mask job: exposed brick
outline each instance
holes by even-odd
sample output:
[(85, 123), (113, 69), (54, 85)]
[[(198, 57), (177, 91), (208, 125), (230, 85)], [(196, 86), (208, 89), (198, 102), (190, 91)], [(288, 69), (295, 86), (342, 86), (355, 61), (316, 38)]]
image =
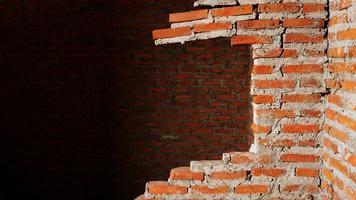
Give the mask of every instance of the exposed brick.
[(253, 168), (251, 171), (252, 176), (267, 176), (278, 177), (283, 175), (287, 172), (286, 171), (285, 169), (271, 168)]
[(271, 74), (273, 69), (273, 67), (269, 65), (254, 65), (252, 71), (253, 74)]
[(321, 65), (315, 64), (304, 64), (300, 65), (286, 65), (282, 67), (282, 72), (285, 73), (322, 73), (323, 71), (323, 69)]
[(319, 171), (318, 169), (308, 168), (296, 168), (296, 176), (311, 177), (317, 177), (319, 175)]
[(330, 18), (328, 25), (330, 27), (336, 25), (336, 24), (345, 23), (347, 22), (348, 18), (347, 14), (341, 14), (343, 15), (334, 16)]
[(305, 3), (307, 4), (303, 4), (303, 13), (321, 12), (325, 11), (325, 4), (319, 4), (309, 3)]
[(208, 17), (208, 10), (197, 10), (195, 11), (185, 12), (169, 14), (169, 22), (173, 23), (176, 22), (180, 22), (191, 21), (200, 19), (204, 19)]
[(182, 36), (187, 36), (192, 34), (191, 28), (189, 27), (180, 27), (182, 28), (168, 29), (161, 29), (152, 31), (153, 39), (157, 39), (170, 38)]
[(328, 55), (329, 57), (338, 58), (345, 58), (346, 56), (345, 50), (344, 47), (337, 47), (333, 48), (329, 48), (328, 51)]
[(272, 42), (272, 38), (269, 36), (233, 36), (231, 39), (231, 45), (235, 45), (250, 44), (270, 44)]
[(183, 186), (176, 186), (170, 185), (166, 182), (162, 181), (152, 181), (148, 183), (148, 192), (151, 194), (159, 194), (157, 195), (164, 194), (184, 194), (188, 192), (188, 188)]
[(302, 43), (321, 43), (323, 40), (323, 35), (321, 34), (313, 34), (295, 33), (288, 33), (286, 34), (285, 35), (285, 42), (288, 43), (295, 43), (293, 42)]
[(346, 166), (339, 161), (339, 160), (332, 158), (331, 158), (329, 162), (330, 162), (331, 166), (332, 166), (342, 173), (347, 177), (349, 176), (349, 172)]
[(292, 110), (273, 109), (272, 109), (259, 109), (255, 111), (257, 116), (264, 116), (274, 118), (294, 118), (296, 115), (294, 111)]
[(269, 186), (267, 185), (263, 185), (252, 184), (248, 185), (237, 185), (235, 188), (235, 193), (240, 194), (247, 194), (264, 193), (268, 193), (269, 191)]
[(279, 27), (279, 20), (261, 19), (257, 20), (251, 20), (237, 21), (237, 27), (239, 28), (252, 29), (269, 28), (275, 28)]
[(337, 39), (340, 40), (356, 40), (356, 28), (351, 28), (351, 29), (343, 31), (341, 31), (337, 32)]
[(289, 103), (316, 103), (321, 101), (321, 96), (318, 94), (293, 94), (287, 95), (289, 94), (282, 96), (282, 102)]
[(257, 88), (294, 88), (295, 86), (295, 82), (292, 80), (256, 80), (252, 82), (252, 85), (256, 87)]
[(242, 15), (251, 14), (253, 13), (253, 9), (252, 5), (244, 5), (240, 6), (236, 6), (221, 8), (212, 9), (212, 15), (215, 17), (231, 16)]
[(337, 145), (332, 142), (332, 141), (327, 138), (324, 138), (323, 143), (323, 145), (331, 150), (335, 153), (338, 153), (338, 149)]
[(287, 133), (317, 133), (321, 130), (320, 129), (319, 125), (313, 124), (283, 124), (281, 130), (282, 132)]
[(271, 95), (255, 95), (254, 97), (253, 95), (252, 101), (257, 104), (268, 103), (273, 103), (275, 101), (275, 97)]
[(270, 126), (266, 126), (253, 124), (252, 123), (251, 128), (254, 134), (266, 134), (270, 132), (271, 131), (271, 127)]
[(210, 178), (220, 180), (228, 180), (245, 179), (247, 176), (247, 171), (239, 171), (237, 172), (213, 172), (210, 177)]
[(198, 172), (192, 172), (189, 167), (179, 167), (171, 170), (170, 175), (170, 179), (175, 180), (203, 180), (204, 178), (204, 173)]
[(303, 116), (314, 117), (320, 117), (322, 113), (320, 112), (322, 111), (310, 109), (304, 109), (302, 110), (302, 114)]
[(321, 82), (319, 80), (313, 79), (305, 79), (300, 81), (300, 86), (303, 87), (319, 87), (321, 86)]
[(319, 156), (315, 155), (303, 154), (288, 154), (286, 153), (281, 155), (280, 160), (283, 162), (314, 162), (318, 162), (319, 160)]
[(343, 89), (348, 91), (351, 92), (356, 93), (356, 81), (346, 80), (342, 82), (342, 87)]
[(299, 11), (300, 9), (300, 8), (297, 3), (270, 3), (268, 4), (259, 4), (258, 7), (258, 12), (267, 12), (271, 13), (278, 12), (283, 12), (294, 13)]
[(200, 24), (194, 25), (194, 32), (206, 32), (211, 31), (222, 30), (231, 29), (232, 27), (232, 26), (231, 22), (219, 22), (215, 23), (205, 24)]
[(341, 97), (337, 95), (328, 95), (327, 97), (327, 101), (330, 103), (332, 103), (340, 107), (343, 107), (343, 102)]
[(288, 18), (283, 20), (283, 26), (286, 27), (294, 27), (299, 28), (304, 27), (321, 28), (324, 26), (324, 20), (322, 19), (315, 19), (297, 18), (299, 19), (293, 18)]
[(307, 185), (297, 184), (290, 184), (288, 185), (284, 185), (281, 187), (282, 192), (289, 192), (287, 193), (296, 192), (301, 192), (316, 193), (320, 190), (319, 189), (318, 185), (314, 184)]
[(210, 194), (210, 195), (213, 194), (223, 194), (229, 192), (229, 187), (227, 186), (217, 186), (213, 187), (203, 186), (192, 186), (191, 189), (192, 187), (192, 191), (193, 193)]

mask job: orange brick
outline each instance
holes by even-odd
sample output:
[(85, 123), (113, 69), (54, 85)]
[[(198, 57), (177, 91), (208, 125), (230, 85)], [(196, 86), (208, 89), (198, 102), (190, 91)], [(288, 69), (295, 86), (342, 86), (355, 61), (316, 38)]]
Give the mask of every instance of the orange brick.
[(198, 24), (194, 26), (194, 32), (206, 32), (211, 31), (222, 30), (231, 29), (232, 27), (232, 26), (231, 22), (216, 22), (218, 23), (202, 24)]
[(254, 97), (253, 95), (252, 101), (257, 104), (268, 103), (273, 103), (275, 100), (274, 96), (268, 95), (255, 95)]
[(180, 27), (182, 28), (168, 29), (164, 29), (154, 30), (152, 33), (154, 41), (156, 39), (171, 38), (183, 36), (187, 36), (192, 34), (191, 28), (189, 27)]
[(245, 179), (247, 176), (247, 171), (240, 171), (238, 172), (213, 172), (210, 177), (211, 178), (213, 179), (228, 180)]
[(346, 72), (348, 71), (348, 67), (346, 63), (329, 63), (329, 64), (328, 68), (330, 72), (341, 73)]
[(246, 152), (242, 153), (240, 153), (237, 155), (232, 156), (231, 159), (231, 163), (236, 164), (246, 164), (251, 163), (253, 162), (253, 158), (250, 157), (250, 153)]
[(268, 4), (259, 4), (258, 7), (258, 12), (266, 12), (270, 13), (277, 12), (285, 12), (294, 13), (299, 11), (300, 9), (300, 8), (297, 3), (270, 3)]
[(285, 35), (285, 42), (288, 43), (292, 43), (296, 42), (303, 43), (321, 43), (323, 40), (323, 35), (321, 34), (313, 34), (295, 33), (288, 33), (286, 34)]
[(341, 141), (343, 142), (347, 142), (349, 139), (349, 138), (348, 134), (333, 127), (331, 127), (329, 131), (329, 134)]
[(323, 143), (325, 147), (329, 148), (331, 150), (335, 153), (338, 153), (338, 149), (337, 145), (333, 143), (333, 142), (326, 138), (325, 137)]
[(340, 10), (350, 7), (352, 3), (352, 0), (339, 0), (341, 1), (337, 1), (337, 9)]
[(317, 133), (321, 130), (320, 129), (319, 125), (315, 124), (283, 124), (281, 130), (282, 132), (287, 133)]
[(291, 140), (287, 139), (281, 140), (262, 139), (259, 139), (259, 144), (264, 146), (281, 147), (291, 147), (296, 145), (296, 143)]
[(296, 115), (294, 111), (292, 110), (273, 109), (272, 109), (259, 109), (255, 111), (257, 116), (265, 116), (273, 118), (285, 118), (283, 117), (290, 118), (294, 118)]
[(251, 20), (237, 21), (237, 27), (239, 28), (252, 29), (269, 28), (278, 28), (279, 26), (279, 20), (264, 19), (260, 19), (258, 20)]
[(347, 14), (344, 14), (336, 16), (330, 18), (328, 25), (328, 27), (334, 26), (334, 25), (342, 23), (347, 23), (348, 19), (348, 18)]
[(231, 16), (242, 15), (251, 14), (253, 13), (253, 9), (252, 5), (244, 5), (240, 6), (236, 6), (221, 8), (212, 9), (212, 15), (215, 17)]
[(342, 173), (347, 177), (349, 176), (349, 172), (347, 168), (342, 164), (341, 163), (341, 162), (333, 158), (331, 158), (330, 161), (331, 166), (332, 166)]
[(303, 87), (320, 87), (321, 85), (320, 81), (315, 79), (305, 79), (300, 81), (300, 86)]
[(300, 65), (286, 65), (282, 67), (282, 72), (285, 73), (322, 73), (323, 71), (323, 69), (321, 65), (315, 64), (304, 64)]
[(322, 50), (306, 49), (304, 53), (306, 56), (313, 57), (320, 57), (325, 56), (325, 54), (323, 50)]
[(252, 71), (253, 74), (271, 74), (273, 69), (273, 67), (269, 65), (254, 65)]
[(253, 86), (257, 88), (290, 88), (294, 88), (295, 86), (295, 82), (292, 80), (254, 80), (252, 83)]
[(285, 58), (289, 57), (293, 57), (293, 58), (297, 57), (298, 53), (297, 50), (293, 49), (284, 49), (282, 54), (281, 57)]
[(333, 174), (330, 170), (325, 167), (323, 167), (322, 171), (322, 175), (327, 178), (330, 182), (334, 182), (335, 178)]
[(323, 4), (319, 4), (305, 3), (307, 4), (303, 4), (303, 13), (321, 12), (323, 12), (325, 9), (325, 5)]
[(345, 192), (346, 190), (346, 194), (351, 198), (349, 199), (355, 200), (356, 194), (356, 190), (354, 188), (350, 187), (346, 187)]
[(252, 185), (237, 185), (235, 188), (235, 193), (240, 194), (247, 194), (264, 193), (268, 193), (269, 191), (269, 186), (267, 185), (257, 185), (250, 184)]
[(296, 176), (314, 177), (320, 176), (319, 175), (319, 171), (318, 169), (308, 168), (296, 168)]
[(348, 53), (349, 57), (356, 57), (356, 48), (354, 45), (353, 47), (349, 47), (349, 52)]
[(204, 173), (198, 172), (192, 172), (189, 167), (179, 167), (171, 170), (170, 175), (170, 179), (175, 180), (203, 180), (204, 178)]
[(250, 44), (269, 44), (273, 41), (272, 40), (271, 36), (233, 36), (231, 39), (231, 45), (235, 45)]
[(343, 106), (343, 102), (341, 97), (337, 95), (333, 95), (331, 94), (327, 96), (327, 100), (328, 102), (336, 105), (340, 107), (341, 107)]
[(326, 82), (326, 86), (327, 88), (338, 89), (340, 88), (340, 82), (336, 80), (327, 79)]
[(164, 194), (185, 194), (188, 192), (188, 188), (183, 186), (178, 186), (168, 185), (168, 183), (163, 181), (152, 181), (148, 183), (148, 192), (151, 194), (155, 194), (159, 195)]
[(251, 126), (251, 130), (252, 130), (254, 134), (266, 134), (270, 132), (271, 131), (271, 127), (269, 126), (265, 126), (253, 124)]
[(328, 109), (326, 109), (325, 112), (326, 117), (330, 119), (335, 120), (337, 116), (337, 113), (335, 111)]
[(319, 160), (319, 156), (315, 155), (301, 154), (283, 154), (282, 156), (281, 154), (280, 160), (284, 162), (318, 162)]
[(351, 118), (344, 116), (340, 114), (338, 114), (337, 117), (337, 121), (347, 127), (353, 130), (356, 130), (356, 121)]
[(282, 102), (287, 103), (316, 103), (321, 101), (321, 96), (318, 94), (293, 94), (287, 95), (289, 94), (282, 96)]
[(285, 169), (271, 168), (266, 169), (264, 168), (253, 168), (251, 171), (252, 176), (267, 176), (278, 177), (283, 175), (287, 172), (286, 171)]
[(254, 50), (253, 54), (254, 58), (277, 58), (281, 56), (283, 52), (283, 49), (279, 48), (277, 48), (275, 49), (268, 50), (260, 49)]
[(340, 40), (355, 40), (356, 38), (356, 28), (351, 28), (351, 29), (343, 31), (341, 31), (337, 32), (337, 39)]
[(308, 140), (303, 140), (299, 141), (298, 145), (304, 147), (315, 147), (319, 144), (318, 143), (316, 140), (312, 139)]
[(338, 58), (345, 58), (346, 56), (346, 54), (344, 50), (344, 47), (336, 47), (334, 48), (329, 48), (328, 51), (328, 55), (329, 57)]
[(229, 192), (229, 187), (227, 186), (218, 186), (214, 187), (202, 186), (192, 186), (191, 189), (192, 187), (192, 192), (196, 193), (207, 194), (211, 194), (209, 195), (216, 194), (223, 194)]
[(302, 114), (303, 116), (312, 117), (320, 117), (321, 115), (321, 111), (317, 110), (308, 109), (304, 109), (302, 110)]
[(301, 192), (316, 193), (320, 190), (319, 189), (318, 185), (314, 184), (307, 185), (295, 184), (292, 184), (288, 185), (282, 186), (282, 192), (288, 192), (288, 193), (300, 191)]
[(346, 80), (342, 82), (342, 87), (343, 89), (351, 92), (356, 93), (356, 81)]
[(178, 22), (192, 21), (195, 20), (204, 19), (208, 17), (208, 10), (204, 9), (206, 10), (199, 10), (187, 12), (175, 13), (170, 14), (169, 17), (169, 22), (173, 23)]
[(315, 19), (297, 18), (286, 18), (288, 19), (284, 19), (283, 24), (284, 27), (296, 27), (298, 28), (303, 27), (307, 27), (320, 28), (324, 27), (324, 20), (322, 19)]
[(355, 167), (356, 165), (356, 154), (353, 154), (349, 156), (347, 160), (349, 163)]

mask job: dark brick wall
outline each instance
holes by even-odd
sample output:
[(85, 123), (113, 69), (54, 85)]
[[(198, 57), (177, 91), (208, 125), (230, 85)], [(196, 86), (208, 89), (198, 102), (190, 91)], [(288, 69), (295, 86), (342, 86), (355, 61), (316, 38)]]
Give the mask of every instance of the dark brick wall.
[(103, 1), (77, 0), (73, 1), (43, 1), (35, 3), (31, 1), (3, 1), (1, 7), (4, 14), (1, 18), (0, 72), (3, 83), (0, 94), (2, 101), (2, 136), (1, 140), (0, 194), (5, 199), (20, 199), (25, 197), (43, 199), (130, 199), (142, 192), (146, 180), (167, 179), (170, 168), (189, 164), (189, 160), (208, 159), (219, 159), (224, 151), (248, 150), (246, 125), (249, 119), (247, 115), (249, 83), (249, 53), (246, 47), (230, 47), (228, 38), (190, 43), (183, 45), (154, 46), (151, 37), (151, 30), (168, 26), (167, 19), (169, 13), (190, 10), (194, 0), (164, 1)]

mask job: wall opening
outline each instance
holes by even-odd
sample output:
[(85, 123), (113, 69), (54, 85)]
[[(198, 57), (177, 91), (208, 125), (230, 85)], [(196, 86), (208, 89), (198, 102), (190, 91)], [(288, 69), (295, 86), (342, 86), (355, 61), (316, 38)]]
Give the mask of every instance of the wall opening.
[(223, 153), (234, 151), (248, 151), (251, 140), (249, 128), (250, 122), (249, 100), (250, 86), (250, 52), (248, 46), (235, 46), (231, 47), (229, 38), (224, 38), (212, 40), (189, 42), (184, 45), (177, 44), (154, 47), (148, 52), (134, 55), (136, 62), (119, 69), (118, 87), (120, 100), (118, 107), (120, 115), (119, 123), (119, 131), (122, 137), (121, 156), (126, 162), (122, 165), (130, 176), (127, 181), (134, 182), (131, 186), (134, 191), (126, 190), (137, 196), (147, 180), (153, 180), (168, 179), (167, 171), (177, 166), (189, 166), (190, 160), (220, 160)]

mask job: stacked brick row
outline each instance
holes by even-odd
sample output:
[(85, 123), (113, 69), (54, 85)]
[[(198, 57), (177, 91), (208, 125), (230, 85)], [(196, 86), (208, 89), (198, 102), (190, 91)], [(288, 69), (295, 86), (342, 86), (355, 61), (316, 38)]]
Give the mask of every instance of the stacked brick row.
[(323, 175), (322, 187), (328, 192), (328, 196), (335, 200), (340, 199), (356, 199), (356, 116), (356, 22), (356, 1), (348, 0), (342, 1), (330, 1), (330, 18), (328, 26), (328, 31), (329, 47), (328, 52), (329, 60), (328, 73), (326, 83), (331, 93), (328, 95), (326, 105), (323, 141), (324, 150), (322, 175)]
[(253, 119), (251, 130), (254, 134), (254, 143), (249, 152), (236, 153), (224, 153), (222, 160), (210, 161), (192, 161), (190, 167), (177, 168), (172, 170), (168, 182), (154, 181), (147, 184), (145, 194), (137, 199), (320, 199), (322, 195), (319, 187), (320, 183), (321, 153), (320, 142), (324, 108), (325, 85), (324, 81), (327, 58), (325, 53), (327, 46), (325, 23), (326, 14), (326, 2), (305, 0), (289, 2), (280, 2), (264, 0), (249, 0), (240, 2), (236, 5), (218, 8), (202, 9), (189, 12), (170, 14), (169, 20), (172, 24), (170, 29), (153, 30), (153, 37), (157, 45), (172, 43), (177, 43), (221, 37), (231, 37), (231, 45), (250, 45), (252, 50), (251, 88)]

